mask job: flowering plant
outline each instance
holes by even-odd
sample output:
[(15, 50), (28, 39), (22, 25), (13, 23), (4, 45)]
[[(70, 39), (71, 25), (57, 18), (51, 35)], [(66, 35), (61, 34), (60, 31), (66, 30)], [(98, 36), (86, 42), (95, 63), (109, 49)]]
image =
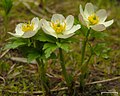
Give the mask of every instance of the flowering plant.
[(42, 49), (44, 44), (45, 43), (39, 40), (39, 39), (41, 35), (39, 35), (43, 32), (40, 30), (41, 26), (41, 21), (38, 17), (34, 17), (31, 21), (32, 22), (26, 23), (21, 23), (17, 25), (15, 29), (16, 33), (7, 32), (15, 37), (13, 37), (10, 39), (11, 40), (9, 44), (6, 45), (5, 49), (15, 49), (15, 48), (19, 49), (22, 53), (27, 58), (28, 62), (30, 62), (34, 60), (36, 60), (36, 61), (38, 65), (39, 78), (41, 82), (40, 82), (42, 90), (43, 90), (43, 95), (46, 96), (46, 94), (50, 94), (49, 86), (49, 82), (47, 77), (46, 76), (46, 71), (44, 62), (46, 59), (44, 55), (45, 54), (43, 50)]
[[(83, 11), (81, 4), (80, 6), (80, 10), (79, 19), (83, 25), (87, 27), (87, 31), (85, 35), (84, 34), (85, 38), (86, 39), (83, 39), (81, 52), (82, 56), (81, 54), (81, 59), (80, 70), (82, 74), (80, 76), (80, 84), (81, 88), (83, 88), (85, 83), (85, 79), (86, 79), (89, 73), (88, 65), (91, 58), (95, 55), (103, 54), (104, 56), (104, 53), (102, 53), (103, 51), (103, 48), (105, 48), (105, 44), (101, 44), (99, 43), (94, 46), (90, 43), (92, 42), (89, 42), (89, 37), (93, 35), (92, 33), (93, 31), (94, 30), (96, 31), (95, 33), (98, 33), (99, 36), (100, 37), (104, 38), (103, 37), (105, 36), (104, 33), (97, 32), (98, 31), (102, 31), (106, 29), (106, 27), (109, 27), (113, 22), (113, 20), (112, 20), (105, 22), (105, 21), (107, 17), (107, 13), (105, 9), (100, 9), (99, 11), (95, 12), (95, 9), (92, 3), (87, 3), (85, 6), (85, 10)], [(89, 57), (86, 59), (85, 60), (86, 51), (87, 43), (89, 47), (91, 52), (89, 53), (91, 53)], [(110, 48), (106, 48), (106, 50), (104, 50), (106, 53), (110, 50), (107, 50)], [(96, 35), (96, 36), (93, 37), (97, 37), (97, 35), (97, 34)], [(94, 29), (93, 30), (92, 30), (90, 29)]]
[[(69, 52), (70, 48), (69, 47), (70, 43), (74, 42), (73, 36), (76, 35), (76, 31), (80, 32), (79, 29), (82, 30), (81, 26), (79, 23), (75, 25), (74, 20), (74, 16), (70, 15), (65, 18), (62, 14), (53, 14), (53, 15), (50, 22), (44, 19), (38, 20), (40, 19), (36, 17), (31, 20), (31, 22), (27, 23), (21, 23), (17, 25), (15, 29), (15, 33), (7, 32), (10, 34), (15, 37), (10, 39), (10, 43), (6, 45), (5, 49), (14, 49), (16, 48), (21, 50), (25, 55), (24, 55), (28, 60), (28, 62), (31, 62), (32, 60), (36, 60), (38, 65), (38, 70), (41, 83), (41, 87), (43, 91), (43, 95), (46, 96), (50, 96), (51, 94), (49, 83), (49, 81), (46, 75), (45, 62), (47, 60), (53, 56), (53, 55), (57, 57), (55, 53), (55, 49), (56, 50), (60, 51), (56, 54), (59, 56), (60, 66), (61, 64), (62, 74), (63, 76), (68, 89), (69, 96), (73, 95), (76, 92), (74, 91), (75, 85), (74, 76), (68, 73), (66, 69), (64, 57), (63, 50)], [(86, 34), (83, 35), (84, 37), (82, 41), (81, 56), (81, 63), (77, 65), (79, 65), (79, 69), (81, 74), (79, 76), (80, 84), (80, 88), (83, 88), (85, 83), (85, 79), (87, 78), (89, 72), (89, 68), (88, 66), (90, 59), (91, 61), (92, 56), (102, 54), (104, 48), (105, 48), (104, 44), (99, 44), (99, 43), (94, 46), (93, 46), (89, 40), (90, 36), (92, 37), (92, 33), (99, 34), (99, 37), (104, 37), (103, 33), (101, 32), (95, 32), (98, 31), (102, 31), (104, 30), (113, 23), (113, 20), (112, 20), (105, 22), (105, 21), (107, 17), (107, 12), (103, 9), (100, 10), (96, 12), (92, 3), (87, 3), (85, 6), (85, 11), (83, 11), (81, 4), (80, 7), (80, 11), (79, 18), (81, 23), (87, 28), (82, 31)], [(90, 53), (86, 56), (86, 47), (90, 48)], [(87, 31), (87, 32), (84, 31), (88, 30)], [(105, 51), (106, 52), (109, 50)], [(87, 57), (86, 59), (85, 56)]]
[(48, 56), (50, 56), (50, 54), (53, 51), (58, 48), (59, 50), (59, 54), (60, 62), (62, 70), (63, 75), (68, 87), (71, 91), (72, 93), (73, 88), (72, 90), (73, 85), (73, 83), (72, 85), (73, 79), (70, 77), (72, 77), (69, 73), (68, 75), (65, 67), (65, 63), (63, 54), (62, 49), (66, 51), (69, 51), (69, 47), (68, 44), (70, 43), (70, 39), (68, 38), (70, 38), (74, 35), (77, 30), (81, 28), (81, 27), (78, 23), (77, 25), (73, 25), (74, 23), (74, 17), (71, 15), (69, 15), (65, 20), (65, 17), (63, 15), (59, 14), (54, 14), (52, 17), (51, 22), (47, 21), (44, 19), (41, 20), (42, 29), (43, 29), (45, 33), (50, 35), (54, 37), (55, 37), (55, 42), (54, 40), (51, 44), (48, 39), (48, 43), (45, 44), (43, 48), (47, 54), (49, 54)]
[[(69, 51), (69, 43), (73, 41), (70, 39), (81, 26), (79, 24), (75, 25), (73, 25), (74, 21), (74, 17), (71, 15), (70, 15), (65, 19), (63, 15), (59, 14), (54, 14), (52, 17), (52, 18), (51, 22), (47, 21), (44, 19), (39, 20), (37, 17), (33, 18), (30, 23), (21, 23), (17, 25), (15, 29), (16, 33), (7, 32), (10, 34), (14, 36), (15, 37), (11, 39), (11, 44), (10, 42), (7, 46), (6, 44), (6, 49), (12, 49), (19, 48), (25, 55), (28, 59), (28, 62), (31, 62), (32, 60), (36, 60), (38, 64), (38, 68), (39, 70), (41, 83), (44, 94), (44, 95), (49, 94), (51, 94), (49, 89), (48, 80), (46, 77), (45, 72), (46, 69), (44, 67), (44, 60), (51, 58), (52, 55), (56, 49), (59, 49), (60, 61), (61, 66), (63, 75), (67, 84), (68, 88), (71, 89), (72, 87), (72, 81), (71, 77), (73, 76), (69, 76), (66, 71), (65, 64), (64, 60), (63, 55), (62, 49), (66, 51)], [(39, 29), (42, 27), (43, 30)]]

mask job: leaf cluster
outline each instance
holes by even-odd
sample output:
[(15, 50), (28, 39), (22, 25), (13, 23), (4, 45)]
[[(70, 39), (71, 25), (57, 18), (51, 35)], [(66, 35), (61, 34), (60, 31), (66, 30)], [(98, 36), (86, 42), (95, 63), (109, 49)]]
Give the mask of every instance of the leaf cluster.
[(59, 48), (60, 48), (67, 52), (70, 50), (69, 44), (72, 42), (78, 41), (76, 39), (71, 37), (72, 38), (62, 39), (58, 39), (53, 37), (49, 35), (44, 34), (46, 33), (41, 33), (41, 38), (37, 38), (37, 40), (39, 40), (45, 43), (43, 47), (43, 49), (45, 53), (45, 57), (48, 58), (49, 58), (54, 51)]

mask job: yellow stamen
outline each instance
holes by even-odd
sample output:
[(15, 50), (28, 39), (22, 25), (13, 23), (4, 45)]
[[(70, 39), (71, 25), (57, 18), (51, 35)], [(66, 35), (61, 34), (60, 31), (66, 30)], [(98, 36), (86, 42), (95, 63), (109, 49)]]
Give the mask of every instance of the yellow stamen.
[(89, 16), (88, 19), (91, 25), (94, 25), (98, 23), (99, 21), (99, 17), (94, 14), (93, 14)]
[(51, 22), (51, 26), (55, 31), (57, 34), (60, 34), (64, 31), (66, 27), (66, 23), (64, 22), (60, 23), (59, 21), (55, 22)]
[(24, 32), (33, 31), (34, 27), (34, 23), (29, 23), (31, 22), (24, 24), (22, 27), (22, 31)]

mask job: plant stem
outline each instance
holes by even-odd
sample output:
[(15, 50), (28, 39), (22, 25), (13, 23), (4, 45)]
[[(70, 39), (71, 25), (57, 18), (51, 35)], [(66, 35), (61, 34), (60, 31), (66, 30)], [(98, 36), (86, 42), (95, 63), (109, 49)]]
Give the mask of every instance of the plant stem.
[[(90, 32), (91, 29), (88, 29), (87, 33), (85, 37), (85, 41), (84, 39), (82, 49), (81, 63), (80, 69), (82, 74), (81, 74), (79, 78), (80, 78), (80, 86), (81, 92), (84, 88), (85, 82), (84, 78), (85, 79), (87, 75), (86, 71), (87, 71), (88, 66), (87, 65), (89, 64), (84, 64), (85, 58), (84, 60), (85, 56), (86, 47), (88, 40), (88, 39)], [(86, 63), (88, 63), (92, 56), (93, 55), (91, 55)]]
[(62, 73), (66, 82), (68, 89), (68, 95), (70, 96), (74, 96), (75, 92), (73, 84), (74, 84), (72, 80), (67, 73), (65, 66), (64, 58), (63, 55), (62, 50), (63, 49), (59, 48), (60, 60), (61, 67), (62, 69)]
[(38, 63), (38, 68), (39, 66), (38, 70), (40, 77), (42, 87), (43, 95), (44, 96), (50, 96), (51, 95), (50, 90), (48, 85), (48, 81), (46, 77), (46, 71), (44, 67), (44, 64), (42, 58), (41, 60), (37, 59), (36, 60)]
[(85, 56), (86, 45), (88, 41), (88, 39), (90, 32), (91, 29), (88, 29), (85, 39), (83, 42), (82, 50), (81, 63), (81, 67), (83, 65)]
[(61, 67), (62, 69), (62, 73), (64, 77), (68, 87), (69, 85), (70, 87), (70, 83), (71, 83), (67, 73), (66, 71), (64, 59), (63, 55), (62, 50), (63, 49), (59, 48), (60, 60)]

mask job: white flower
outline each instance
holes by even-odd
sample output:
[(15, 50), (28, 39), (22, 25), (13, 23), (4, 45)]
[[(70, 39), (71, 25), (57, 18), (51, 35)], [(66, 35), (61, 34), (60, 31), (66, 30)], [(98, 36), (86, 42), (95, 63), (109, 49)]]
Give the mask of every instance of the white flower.
[(75, 34), (75, 30), (76, 31), (82, 27), (78, 24), (79, 25), (73, 25), (74, 21), (74, 17), (71, 15), (69, 15), (65, 20), (65, 17), (63, 15), (59, 14), (54, 14), (51, 19), (51, 22), (47, 21), (44, 19), (41, 20), (42, 24), (42, 28), (45, 33), (53, 36), (57, 38), (68, 38)]
[(95, 9), (93, 5), (91, 4), (93, 3), (87, 3), (85, 6), (85, 10), (83, 11), (81, 4), (80, 7), (80, 11), (79, 18), (83, 25), (87, 26), (88, 28), (92, 28), (94, 30), (98, 31), (102, 31), (106, 29), (106, 27), (110, 26), (113, 22), (113, 20), (112, 20), (105, 22), (105, 21), (107, 18), (107, 14), (106, 10), (102, 9), (101, 9), (96, 12), (95, 13)]
[(29, 38), (33, 36), (37, 33), (40, 28), (40, 22), (38, 18), (36, 17), (35, 17), (30, 21), (32, 22), (26, 23), (21, 23), (16, 26), (15, 31), (16, 33), (7, 32), (10, 34), (16, 37)]

